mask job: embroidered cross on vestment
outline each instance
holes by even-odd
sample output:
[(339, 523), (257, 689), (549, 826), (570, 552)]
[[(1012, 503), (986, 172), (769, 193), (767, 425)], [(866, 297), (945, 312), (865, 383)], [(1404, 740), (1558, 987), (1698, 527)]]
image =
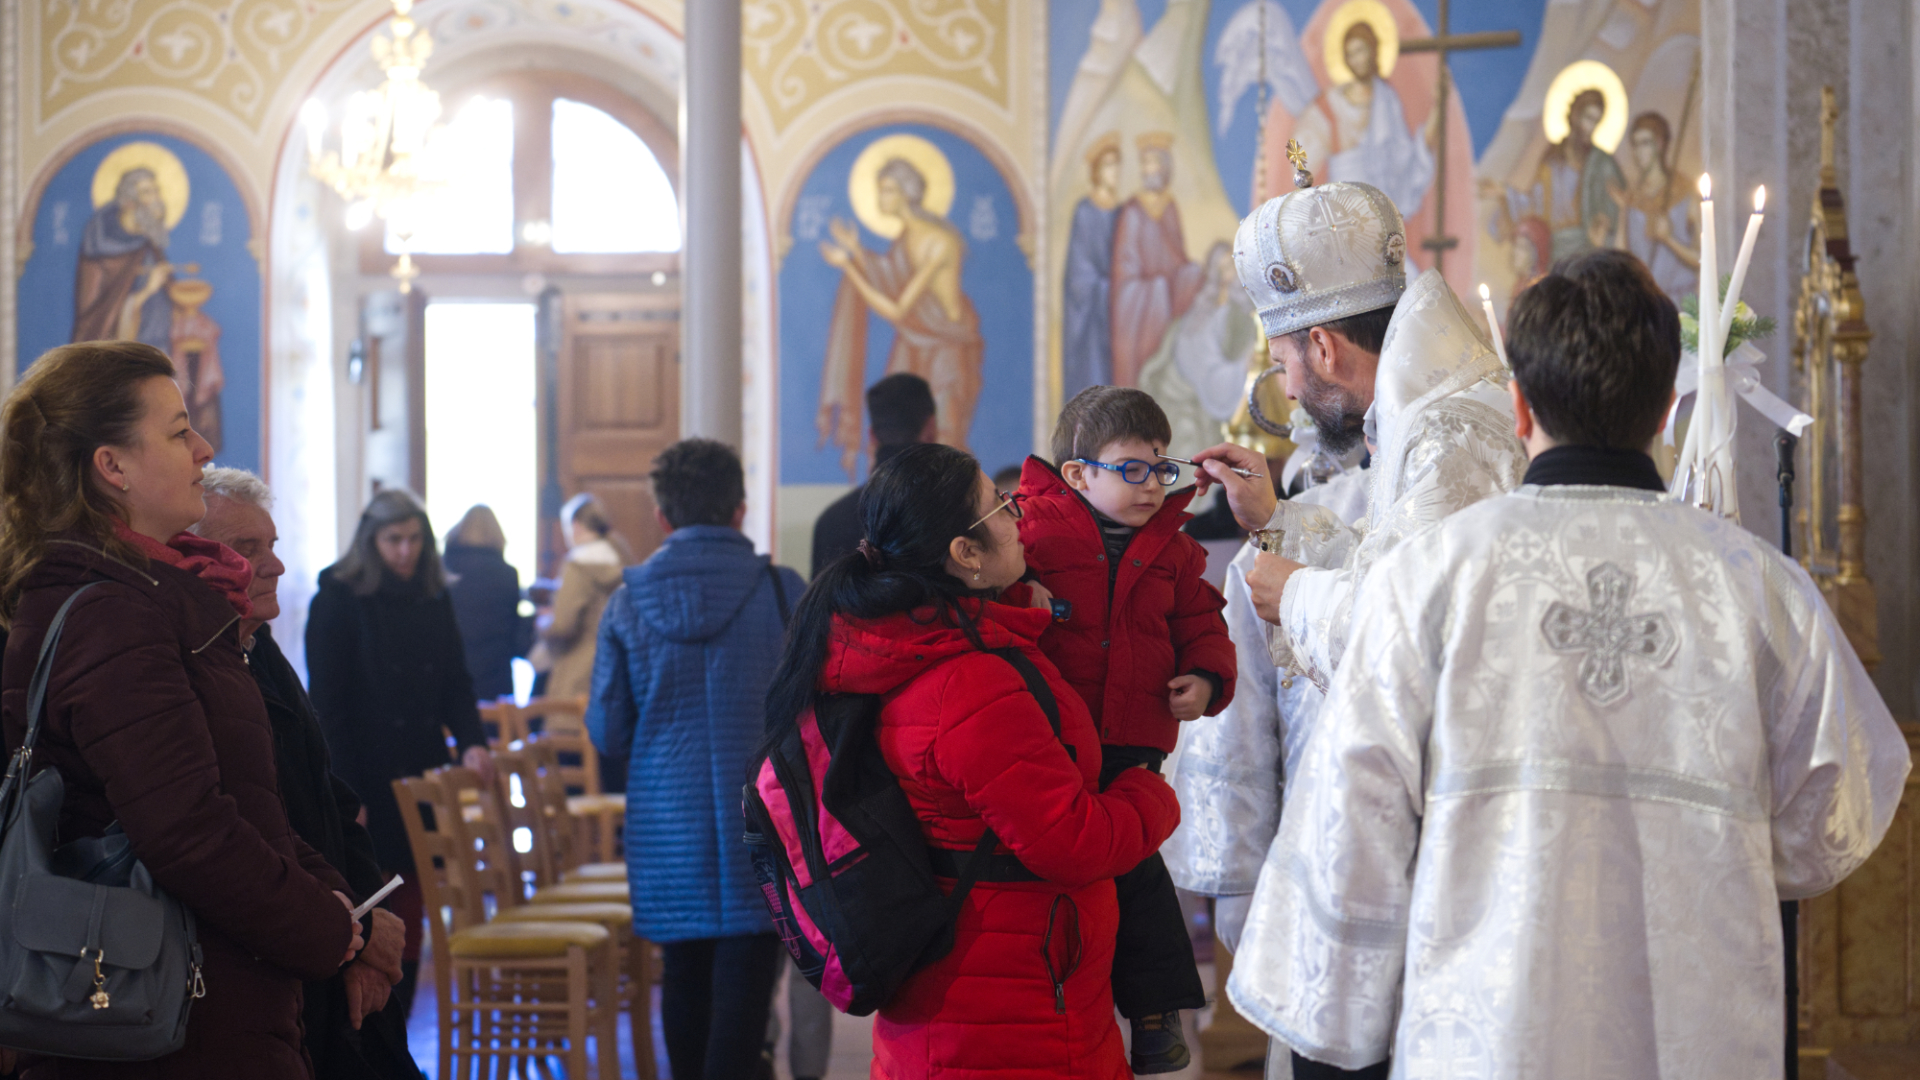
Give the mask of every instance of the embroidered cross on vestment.
[(1551, 649), (1563, 653), (1584, 653), (1577, 676), (1583, 693), (1598, 706), (1610, 706), (1631, 694), (1625, 657), (1639, 657), (1657, 666), (1665, 664), (1677, 650), (1678, 638), (1667, 616), (1660, 613), (1628, 614), (1628, 603), (1635, 586), (1635, 575), (1608, 561), (1595, 567), (1586, 575), (1591, 609), (1586, 612), (1556, 600), (1550, 605), (1540, 627)]

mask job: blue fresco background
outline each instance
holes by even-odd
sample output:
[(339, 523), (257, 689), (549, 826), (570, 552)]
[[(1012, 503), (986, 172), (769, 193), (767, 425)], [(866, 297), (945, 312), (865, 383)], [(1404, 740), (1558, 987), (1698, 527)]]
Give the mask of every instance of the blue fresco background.
[[(1457, 0), (1449, 6), (1450, 32), (1455, 34), (1499, 30), (1519, 30), (1523, 38), (1518, 47), (1449, 54), (1449, 64), (1472, 137), (1474, 157), (1477, 161), (1497, 132), (1506, 109), (1518, 94), (1538, 40), (1547, 0)], [(1049, 7), (1050, 128), (1056, 128), (1079, 63), (1088, 46), (1091, 28), (1100, 8), (1100, 0), (1051, 0)], [(1214, 137), (1215, 162), (1230, 202), (1239, 214), (1248, 214), (1257, 124), (1254, 92), (1249, 91), (1240, 101), (1225, 138)], [(1205, 80), (1210, 116), (1219, 117), (1219, 66), (1213, 62), (1221, 31), (1248, 0), (1214, 0), (1208, 13)], [(1322, 0), (1280, 0), (1299, 34), (1304, 29)], [(1144, 31), (1150, 32), (1166, 9), (1166, 0), (1136, 0)], [(1438, 15), (1437, 0), (1413, 0), (1413, 5), (1432, 27)]]
[[(955, 197), (946, 216), (967, 241), (961, 284), (979, 314), (984, 347), (983, 389), (969, 436), (970, 447), (988, 472), (1022, 461), (1032, 449), (1033, 275), (1017, 240), (1021, 224), (1012, 194), (997, 168), (966, 139), (934, 126), (895, 123), (861, 131), (829, 151), (803, 183), (788, 224), (794, 242), (779, 271), (780, 475), (781, 484), (847, 484), (838, 446), (820, 447), (815, 423), (831, 315), (841, 274), (820, 257), (818, 243), (829, 238), (827, 222), (836, 217), (857, 223), (848, 195), (848, 174), (861, 151), (877, 138), (901, 132), (923, 137), (945, 153), (954, 171)], [(892, 325), (870, 312), (866, 384), (881, 378), (893, 340)], [(860, 227), (863, 245), (884, 252), (892, 242)], [(863, 479), (869, 464), (863, 451), (856, 469)]]
[(261, 281), (259, 266), (247, 248), (251, 230), (246, 204), (232, 178), (212, 157), (188, 141), (158, 132), (133, 132), (104, 138), (74, 155), (46, 186), (34, 215), (31, 238), (33, 246), (18, 283), (18, 357), (22, 372), (46, 350), (69, 342), (73, 327), (75, 276), (81, 236), (94, 210), (91, 200), (92, 177), (105, 156), (129, 142), (150, 141), (165, 147), (180, 159), (189, 180), (189, 204), (170, 234), (168, 257), (173, 264), (199, 263), (198, 277), (212, 284), (212, 298), (201, 309), (220, 326), (219, 352), (226, 382), (221, 395), (223, 440), (217, 463), (259, 472), (262, 446)]

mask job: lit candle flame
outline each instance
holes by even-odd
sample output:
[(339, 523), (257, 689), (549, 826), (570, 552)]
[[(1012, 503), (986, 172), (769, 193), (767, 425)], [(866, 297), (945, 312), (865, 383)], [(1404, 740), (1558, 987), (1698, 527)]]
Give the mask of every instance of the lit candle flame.
[(1483, 301), (1490, 301), (1490, 290), (1488, 284), (1481, 283), (1478, 288), (1481, 297)]
[(1754, 209), (1754, 213), (1758, 214), (1763, 212), (1766, 199), (1766, 189), (1763, 184), (1755, 188), (1753, 203)]
[(1700, 177), (1698, 185), (1699, 192), (1702, 199), (1711, 199), (1711, 181), (1710, 174), (1704, 173)]

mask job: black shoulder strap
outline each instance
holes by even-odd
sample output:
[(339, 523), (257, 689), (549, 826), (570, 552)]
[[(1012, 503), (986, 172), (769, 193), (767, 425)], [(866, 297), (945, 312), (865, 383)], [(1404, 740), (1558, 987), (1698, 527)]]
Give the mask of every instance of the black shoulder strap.
[[(1023, 677), (1029, 691), (1045, 713), (1056, 738), (1061, 738), (1061, 721), (1058, 702), (1050, 686), (1044, 676), (1019, 647), (1010, 647), (992, 651), (1007, 662)], [(1069, 754), (1073, 757), (1073, 748), (1068, 746)]]
[(29, 688), (27, 707), (27, 725), (22, 744), (9, 762), (4, 781), (0, 783), (0, 826), (10, 820), (13, 801), (30, 776), (32, 756), (43, 721), (45, 698), (59, 639), (69, 612), (81, 595), (100, 582), (91, 582), (74, 591), (56, 612), (45, 633)]
[[(991, 651), (1013, 666), (1022, 677), (1030, 693), (1043, 711), (1057, 740), (1061, 737), (1061, 720), (1057, 698), (1042, 674), (1018, 646)], [(950, 896), (953, 911), (957, 914), (964, 899), (990, 860), (989, 856), (999, 841), (993, 829), (987, 828), (963, 866), (954, 891)], [(1076, 748), (1061, 741), (1071, 759), (1077, 760)]]
[(772, 556), (767, 556), (765, 567), (770, 577), (781, 621), (784, 628), (790, 624), (791, 613), (788, 599), (778, 568), (774, 563)]

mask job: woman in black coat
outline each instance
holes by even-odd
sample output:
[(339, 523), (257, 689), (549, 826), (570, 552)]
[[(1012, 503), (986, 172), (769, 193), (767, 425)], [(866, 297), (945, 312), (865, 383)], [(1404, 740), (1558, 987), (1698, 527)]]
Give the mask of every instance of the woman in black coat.
[(513, 694), (511, 660), (526, 654), (532, 643), (532, 618), (520, 614), (521, 593), (517, 570), (504, 559), (505, 535), (491, 508), (479, 504), (470, 509), (446, 536), (444, 557), (455, 616), (464, 643), (466, 663), (479, 701), (490, 701)]
[(408, 920), (407, 978), (395, 992), (409, 1005), (418, 956), (421, 901), (414, 863), (390, 781), (416, 775), (451, 762), (445, 732), (451, 734), (461, 760), (491, 785), (493, 771), (447, 583), (426, 512), (413, 494), (392, 488), (375, 496), (363, 513), (348, 553), (319, 575), (319, 590), (311, 604), (305, 638), (310, 697), (325, 731), (336, 771), (363, 799), (376, 854), (383, 869), (404, 874), (408, 881), (395, 894), (395, 910)]

